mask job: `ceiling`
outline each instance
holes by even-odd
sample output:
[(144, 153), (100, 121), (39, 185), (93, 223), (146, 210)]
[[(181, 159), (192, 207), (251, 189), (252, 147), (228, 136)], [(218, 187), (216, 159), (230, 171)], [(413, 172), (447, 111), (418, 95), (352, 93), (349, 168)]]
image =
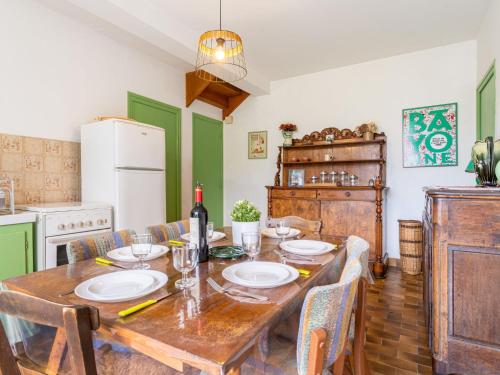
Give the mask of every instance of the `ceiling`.
[[(266, 92), (271, 81), (434, 47), (475, 38), (490, 0), (222, 0), (222, 26), (239, 33), (243, 39), (249, 74), (243, 88), (253, 93)], [(69, 4), (97, 17), (122, 32), (131, 34), (137, 44), (140, 40), (146, 45), (180, 60), (187, 65), (194, 63), (198, 36), (204, 31), (218, 27), (219, 0), (64, 0)]]

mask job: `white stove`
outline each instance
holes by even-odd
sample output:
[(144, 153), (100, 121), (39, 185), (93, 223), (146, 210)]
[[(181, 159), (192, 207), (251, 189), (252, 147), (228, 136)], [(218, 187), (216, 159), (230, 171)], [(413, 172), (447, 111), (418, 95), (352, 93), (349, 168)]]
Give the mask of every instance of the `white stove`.
[(112, 230), (112, 209), (110, 205), (102, 204), (75, 202), (64, 202), (60, 203), (52, 203), (38, 204), (19, 206), (20, 209), (37, 213), (37, 225), (36, 234), (37, 238), (36, 255), (36, 260), (37, 270), (41, 270), (55, 267), (67, 263), (66, 244), (72, 241), (100, 233), (108, 232)]

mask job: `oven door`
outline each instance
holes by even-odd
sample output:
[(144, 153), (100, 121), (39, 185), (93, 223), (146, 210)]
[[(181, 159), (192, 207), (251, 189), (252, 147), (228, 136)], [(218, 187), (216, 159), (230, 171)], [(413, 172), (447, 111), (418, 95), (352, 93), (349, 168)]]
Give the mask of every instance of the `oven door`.
[(45, 242), (45, 269), (53, 268), (64, 264), (68, 264), (68, 260), (67, 256), (66, 247), (67, 244), (72, 241), (77, 240), (102, 233), (109, 232), (112, 230), (110, 229), (105, 229), (103, 230), (99, 230), (88, 232), (80, 233), (76, 233), (65, 235), (51, 237), (47, 237)]

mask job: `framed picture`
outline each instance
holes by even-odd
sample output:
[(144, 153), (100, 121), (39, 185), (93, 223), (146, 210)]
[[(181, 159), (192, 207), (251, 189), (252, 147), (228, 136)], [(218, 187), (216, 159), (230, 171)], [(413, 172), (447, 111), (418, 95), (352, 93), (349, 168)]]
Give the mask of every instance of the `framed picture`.
[(303, 169), (291, 169), (289, 170), (288, 179), (288, 186), (304, 186), (304, 182), (305, 170)]
[(407, 109), (402, 110), (403, 132), (402, 131), (403, 156), (403, 167), (425, 167), (448, 166), (457, 166), (458, 162), (457, 141), (458, 107), (457, 103), (446, 104)]
[(267, 131), (260, 131), (256, 132), (248, 132), (248, 159), (267, 159)]

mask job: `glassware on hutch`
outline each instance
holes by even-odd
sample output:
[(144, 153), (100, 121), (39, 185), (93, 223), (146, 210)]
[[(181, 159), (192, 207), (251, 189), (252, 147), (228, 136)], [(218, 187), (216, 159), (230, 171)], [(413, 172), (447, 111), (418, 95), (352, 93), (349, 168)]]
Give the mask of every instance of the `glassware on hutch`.
[(150, 264), (144, 263), (144, 258), (150, 254), (152, 247), (152, 234), (141, 234), (139, 235), (132, 235), (131, 238), (132, 239), (131, 250), (133, 256), (139, 259), (139, 264), (134, 265), (133, 269), (145, 270), (150, 268)]
[(341, 185), (345, 186), (347, 185), (349, 181), (348, 180), (348, 173), (345, 171), (341, 171), (339, 176), (339, 180), (341, 184)]
[(311, 182), (312, 184), (316, 184), (318, 181), (318, 177), (316, 176), (312, 176), (311, 178)]
[(255, 257), (260, 253), (261, 247), (261, 237), (260, 233), (256, 232), (247, 232), (242, 234), (242, 247), (244, 251), (249, 257), (250, 261), (254, 261)]
[(327, 178), (328, 174), (326, 171), (321, 171), (320, 174), (320, 183), (325, 183), (327, 182)]
[(350, 178), (350, 184), (351, 186), (355, 186), (358, 185), (359, 180), (357, 176), (355, 175), (351, 175)]
[(182, 278), (175, 282), (175, 286), (179, 289), (184, 289), (192, 287), (195, 283), (195, 280), (192, 278), (188, 278), (188, 273), (192, 271), (196, 267), (198, 263), (198, 246), (194, 243), (187, 243), (180, 246), (174, 246), (172, 251), (173, 265), (176, 270), (182, 273)]
[(289, 234), (291, 229), (289, 225), (287, 220), (278, 220), (276, 224), (276, 234), (281, 237), (281, 241), (283, 242), (288, 234)]
[(329, 173), (330, 178), (330, 182), (334, 184), (336, 184), (338, 180), (338, 173), (335, 171), (333, 171)]

